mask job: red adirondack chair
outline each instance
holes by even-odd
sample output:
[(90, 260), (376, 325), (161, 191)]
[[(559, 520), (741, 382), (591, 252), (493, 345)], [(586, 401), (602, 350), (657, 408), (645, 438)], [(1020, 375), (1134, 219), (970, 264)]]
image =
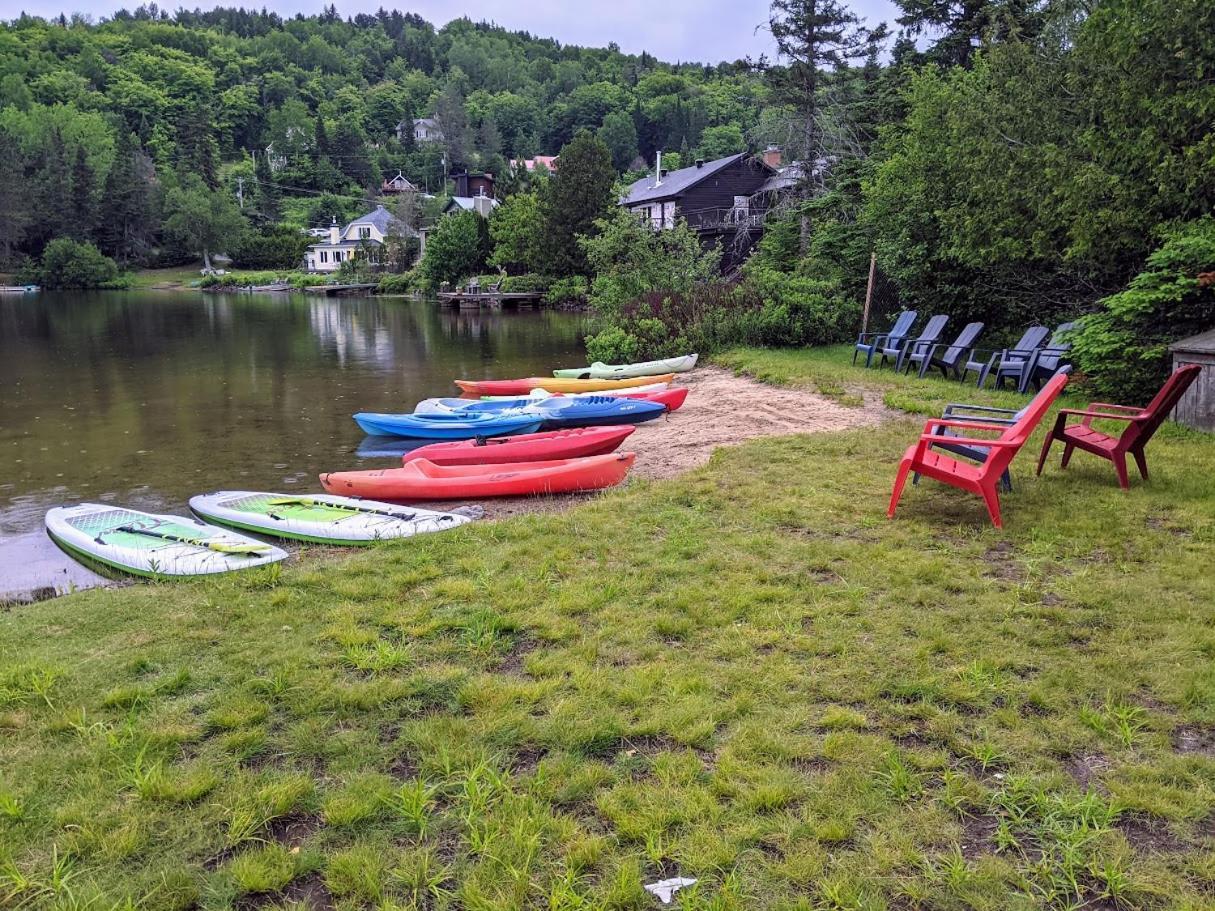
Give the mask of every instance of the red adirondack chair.
[[(1001, 477), (1069, 380), (1068, 374), (1060, 373), (1053, 377), (1026, 407), (1021, 418), (1012, 426), (974, 421), (947, 419), (932, 419), (927, 422), (918, 441), (908, 448), (899, 466), (888, 510), (888, 517), (893, 518), (908, 476), (913, 471), (981, 496), (984, 500), (993, 524), (998, 528), (1002, 527), (998, 488)], [(987, 459), (979, 464), (956, 459), (932, 448), (946, 443), (988, 448)], [(936, 427), (951, 427), (966, 430), (999, 432), (999, 436), (991, 439), (937, 435)]]
[[(1053, 429), (1044, 442), (1036, 471), (1040, 475), (1053, 441), (1060, 440), (1065, 447), (1060, 467), (1066, 468), (1076, 447), (1113, 462), (1120, 486), (1125, 490), (1130, 487), (1126, 459), (1127, 453), (1133, 457), (1144, 480), (1149, 478), (1144, 448), (1202, 369), (1198, 364), (1188, 364), (1173, 373), (1145, 408), (1092, 402), (1085, 411), (1066, 409), (1060, 411)], [(1117, 420), (1129, 424), (1118, 437), (1113, 437), (1092, 428), (1093, 419)], [(1080, 424), (1067, 425), (1068, 416), (1082, 417)]]

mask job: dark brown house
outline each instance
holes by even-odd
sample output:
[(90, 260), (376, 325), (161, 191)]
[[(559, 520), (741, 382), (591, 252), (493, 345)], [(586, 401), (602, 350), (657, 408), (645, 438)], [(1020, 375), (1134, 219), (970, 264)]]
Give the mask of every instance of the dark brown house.
[(744, 153), (706, 162), (699, 159), (694, 165), (669, 172), (661, 172), (661, 160), (654, 174), (635, 182), (620, 203), (659, 230), (674, 228), (677, 220), (682, 219), (697, 233), (706, 247), (718, 244), (723, 248), (722, 271), (731, 271), (758, 237), (762, 229), (763, 213), (751, 198), (777, 171), (761, 159)]

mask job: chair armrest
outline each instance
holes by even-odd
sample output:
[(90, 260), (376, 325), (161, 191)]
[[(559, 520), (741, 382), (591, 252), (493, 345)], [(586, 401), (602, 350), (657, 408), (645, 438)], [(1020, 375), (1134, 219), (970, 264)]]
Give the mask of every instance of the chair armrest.
[(1063, 409), (1058, 414), (1056, 421), (1055, 429), (1060, 430), (1065, 426), (1068, 416), (1082, 417), (1081, 425), (1089, 427), (1094, 419), (1101, 419), (1121, 421), (1131, 423), (1137, 420), (1137, 415), (1109, 413), (1089, 410), (1084, 411), (1069, 409)]
[(1090, 402), (1086, 409), (1090, 411), (1101, 409), (1130, 412), (1137, 414), (1144, 410), (1141, 407), (1120, 405), (1098, 402)]
[(988, 430), (1002, 433), (1007, 430), (1007, 425), (988, 422), (946, 419), (929, 419), (924, 426), (923, 434), (929, 435), (935, 427), (956, 427), (969, 430)]

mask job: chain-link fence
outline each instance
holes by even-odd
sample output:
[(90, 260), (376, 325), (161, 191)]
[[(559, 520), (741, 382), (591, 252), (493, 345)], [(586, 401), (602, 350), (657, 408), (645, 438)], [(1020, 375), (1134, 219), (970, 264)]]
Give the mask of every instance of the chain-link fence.
[(879, 331), (889, 326), (895, 315), (903, 309), (897, 287), (892, 279), (882, 270), (874, 256), (871, 260), (861, 331)]

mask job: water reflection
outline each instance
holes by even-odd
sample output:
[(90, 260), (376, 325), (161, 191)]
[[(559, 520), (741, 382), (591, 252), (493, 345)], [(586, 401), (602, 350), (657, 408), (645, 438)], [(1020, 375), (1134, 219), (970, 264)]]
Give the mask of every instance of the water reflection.
[[(223, 487), (314, 488), (318, 471), (358, 466), (360, 459), (400, 458), (399, 443), (390, 454), (361, 446), (363, 436), (349, 416), (356, 411), (400, 411), (424, 397), (455, 394), (453, 378), (530, 375), (582, 359), (583, 318), (565, 313), (442, 311), (431, 303), (373, 299), (333, 299), (302, 295), (208, 295), (157, 292), (49, 293), (0, 301), (0, 539), (39, 527), (43, 510), (56, 503), (85, 499), (113, 499), (148, 508), (180, 509), (190, 494)], [(0, 541), (0, 574), (6, 561)]]

